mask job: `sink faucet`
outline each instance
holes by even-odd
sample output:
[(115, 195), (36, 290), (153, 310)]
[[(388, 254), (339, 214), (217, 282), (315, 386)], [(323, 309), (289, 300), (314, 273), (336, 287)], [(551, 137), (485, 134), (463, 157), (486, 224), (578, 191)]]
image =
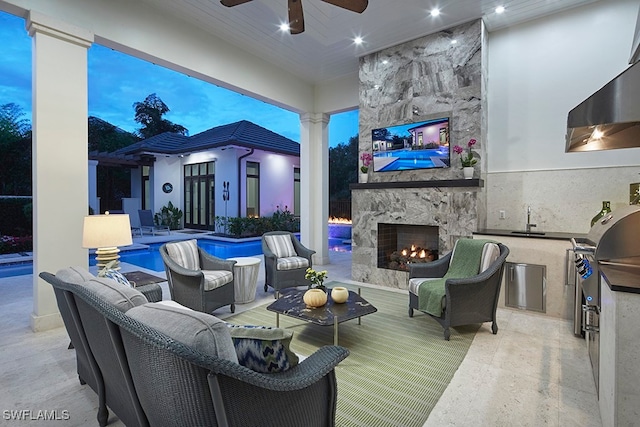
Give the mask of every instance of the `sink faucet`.
[(530, 222), (531, 212), (531, 208), (529, 205), (527, 208), (527, 218), (526, 231), (527, 233), (531, 232), (531, 228), (537, 226), (537, 224), (533, 224)]

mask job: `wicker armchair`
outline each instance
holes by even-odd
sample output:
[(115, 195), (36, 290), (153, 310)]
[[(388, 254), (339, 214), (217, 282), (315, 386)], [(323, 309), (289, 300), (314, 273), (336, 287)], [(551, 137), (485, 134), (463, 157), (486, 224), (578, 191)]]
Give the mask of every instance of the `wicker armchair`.
[[(448, 279), (445, 284), (445, 300), (442, 315), (438, 317), (426, 312), (431, 317), (440, 323), (444, 329), (444, 339), (450, 340), (450, 327), (492, 321), (492, 333), (496, 334), (498, 330), (496, 319), (496, 312), (505, 262), (510, 250), (504, 244), (497, 244), (500, 252), (496, 259), (486, 263), (488, 267), (473, 277), (456, 279)], [(409, 317), (413, 317), (413, 310), (419, 310), (420, 304), (417, 288), (422, 279), (435, 278), (442, 278), (447, 273), (454, 250), (445, 256), (433, 262), (420, 264), (410, 264), (409, 283)]]
[[(280, 290), (288, 287), (305, 286), (309, 286), (309, 281), (305, 279), (306, 269), (312, 267), (312, 256), (316, 251), (307, 248), (302, 245), (293, 233), (284, 231), (275, 231), (265, 233), (262, 237), (262, 250), (264, 254), (265, 264), (265, 281), (264, 290), (266, 293), (270, 285), (276, 292), (276, 297)], [(276, 240), (282, 235), (290, 244), (287, 249), (274, 243), (274, 239)]]
[[(100, 324), (106, 327), (108, 334), (99, 336), (97, 328), (86, 328), (86, 335), (102, 339), (104, 343), (118, 349), (118, 360), (135, 385), (135, 391), (149, 425), (166, 427), (203, 426), (327, 426), (334, 426), (337, 398), (337, 386), (334, 367), (348, 355), (348, 350), (338, 346), (324, 346), (294, 367), (284, 372), (272, 374), (258, 373), (231, 361), (201, 353), (128, 316), (85, 287), (56, 280), (55, 276), (42, 273), (56, 288), (69, 293)], [(140, 424), (123, 420), (127, 426)]]
[[(220, 307), (230, 305), (231, 313), (235, 312), (233, 267), (236, 262), (224, 260), (209, 254), (197, 245), (197, 240), (189, 240), (180, 242), (168, 243), (161, 246), (159, 250), (164, 263), (171, 299), (185, 306), (198, 311), (209, 313)], [(173, 256), (168, 252), (173, 248)]]

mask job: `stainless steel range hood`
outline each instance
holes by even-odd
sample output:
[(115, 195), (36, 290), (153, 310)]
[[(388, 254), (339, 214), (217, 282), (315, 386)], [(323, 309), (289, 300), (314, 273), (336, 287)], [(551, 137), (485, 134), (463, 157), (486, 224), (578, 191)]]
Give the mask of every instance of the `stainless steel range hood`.
[(572, 110), (568, 114), (565, 152), (573, 152), (605, 150), (624, 148), (640, 147), (640, 62), (636, 62), (602, 88)]

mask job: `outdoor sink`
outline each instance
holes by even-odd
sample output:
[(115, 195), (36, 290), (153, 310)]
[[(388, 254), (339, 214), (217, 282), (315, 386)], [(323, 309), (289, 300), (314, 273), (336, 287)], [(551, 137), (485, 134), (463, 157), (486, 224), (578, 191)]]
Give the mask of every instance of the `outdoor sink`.
[(545, 235), (545, 232), (529, 231), (512, 231), (510, 232), (514, 234), (527, 235)]

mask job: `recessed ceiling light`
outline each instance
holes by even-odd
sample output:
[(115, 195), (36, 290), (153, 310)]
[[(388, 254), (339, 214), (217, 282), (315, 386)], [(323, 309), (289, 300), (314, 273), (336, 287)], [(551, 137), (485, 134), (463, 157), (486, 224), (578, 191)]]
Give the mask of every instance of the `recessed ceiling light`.
[(437, 8), (435, 8), (431, 10), (430, 14), (432, 17), (436, 17), (440, 15), (440, 10)]
[(279, 29), (283, 32), (288, 32), (290, 31), (290, 27), (288, 23), (281, 23), (279, 27)]
[(359, 36), (354, 38), (354, 43), (357, 45), (359, 45), (363, 43), (363, 41), (362, 37)]
[(500, 14), (504, 12), (505, 10), (504, 6), (498, 6), (495, 8), (495, 12), (498, 14)]

